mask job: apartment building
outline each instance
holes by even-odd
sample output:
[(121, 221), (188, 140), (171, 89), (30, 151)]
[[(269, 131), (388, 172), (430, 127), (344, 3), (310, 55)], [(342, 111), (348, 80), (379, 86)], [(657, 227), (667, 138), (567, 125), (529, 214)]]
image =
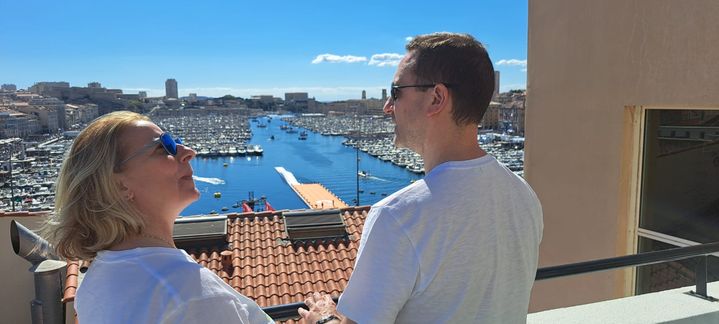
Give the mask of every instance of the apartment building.
[[(544, 208), (545, 230), (540, 252), (540, 267), (584, 261), (719, 241), (719, 225), (716, 220), (719, 203), (719, 79), (719, 34), (711, 31), (719, 30), (719, 2), (712, 0), (681, 2), (666, 0), (645, 1), (641, 0), (529, 0), (529, 27), (525, 165), (525, 177), (538, 194)], [(535, 311), (610, 299), (693, 284), (693, 259), (624, 270), (601, 272), (537, 282), (533, 290), (531, 310)], [(709, 258), (709, 280), (716, 280), (719, 275), (716, 256)]]

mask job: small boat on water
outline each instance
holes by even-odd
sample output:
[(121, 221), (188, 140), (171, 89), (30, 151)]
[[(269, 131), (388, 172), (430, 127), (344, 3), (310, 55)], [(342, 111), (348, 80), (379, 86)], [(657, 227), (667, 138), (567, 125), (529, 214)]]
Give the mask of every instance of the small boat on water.
[(361, 170), (357, 172), (358, 176), (363, 177), (367, 177), (369, 176), (369, 172), (362, 170)]
[(301, 131), (303, 132), (300, 132), (299, 136), (299, 140), (306, 140), (308, 137), (308, 135), (306, 131)]

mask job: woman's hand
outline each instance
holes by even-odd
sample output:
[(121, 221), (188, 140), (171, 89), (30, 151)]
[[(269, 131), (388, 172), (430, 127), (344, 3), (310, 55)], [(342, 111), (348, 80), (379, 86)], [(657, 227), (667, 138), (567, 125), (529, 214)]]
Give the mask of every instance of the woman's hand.
[(335, 319), (329, 320), (322, 323), (331, 323), (333, 324), (342, 322), (336, 310), (336, 305), (329, 294), (322, 294), (315, 292), (305, 300), (305, 304), (308, 306), (309, 310), (305, 310), (304, 308), (299, 308), (298, 312), (304, 321), (304, 323), (310, 324), (314, 324), (325, 319), (329, 319), (330, 316), (334, 315)]

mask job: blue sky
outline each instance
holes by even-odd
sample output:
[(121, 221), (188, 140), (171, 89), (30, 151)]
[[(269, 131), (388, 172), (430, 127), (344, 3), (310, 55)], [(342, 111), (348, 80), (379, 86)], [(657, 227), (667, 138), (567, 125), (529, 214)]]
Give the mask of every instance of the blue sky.
[(0, 83), (12, 83), (23, 89), (39, 81), (66, 81), (75, 86), (86, 86), (88, 82), (97, 81), (106, 87), (123, 89), (126, 94), (144, 90), (151, 96), (164, 96), (164, 80), (175, 77), (182, 97), (192, 92), (207, 96), (230, 94), (243, 97), (262, 94), (271, 94), (282, 97), (284, 92), (302, 91), (322, 101), (360, 98), (363, 88), (369, 97), (380, 97), (382, 88), (387, 88), (395, 71), (396, 58), (403, 55), (407, 37), (437, 31), (468, 32), (486, 45), (497, 70), (501, 71), (501, 91), (524, 88), (526, 80), (527, 0), (423, 1), (402, 2), (396, 1), (202, 1), (159, 0), (141, 1), (70, 1), (0, 0)]

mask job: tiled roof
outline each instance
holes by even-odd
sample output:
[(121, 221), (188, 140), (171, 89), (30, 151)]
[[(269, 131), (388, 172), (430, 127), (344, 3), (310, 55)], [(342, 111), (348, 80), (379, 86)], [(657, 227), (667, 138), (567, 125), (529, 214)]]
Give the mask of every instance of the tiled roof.
[[(227, 247), (219, 248), (191, 249), (187, 251), (198, 263), (208, 268), (242, 294), (254, 300), (262, 307), (302, 302), (307, 294), (314, 291), (328, 293), (336, 297), (343, 291), (353, 269), (362, 229), (369, 207), (349, 207), (341, 210), (349, 236), (345, 239), (319, 240), (291, 242), (285, 233), (284, 222), (280, 211), (254, 213), (228, 214), (228, 222)], [(73, 301), (78, 283), (78, 271), (84, 265), (71, 261), (68, 265), (64, 302)]]

